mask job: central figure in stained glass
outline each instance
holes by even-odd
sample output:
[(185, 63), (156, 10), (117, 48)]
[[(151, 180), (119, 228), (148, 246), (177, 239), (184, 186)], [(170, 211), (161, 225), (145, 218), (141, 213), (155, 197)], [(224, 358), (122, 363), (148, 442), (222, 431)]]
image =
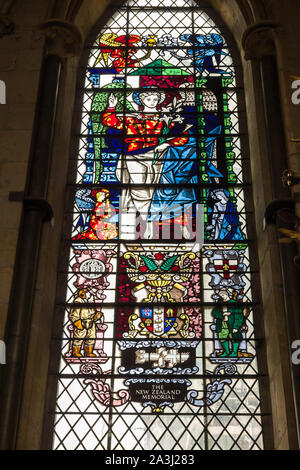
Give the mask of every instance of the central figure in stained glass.
[(136, 232), (136, 215), (139, 214), (146, 224), (144, 238), (153, 238), (152, 222), (147, 221), (150, 208), (155, 190), (155, 186), (159, 183), (164, 163), (164, 158), (170, 147), (182, 146), (188, 142), (188, 135), (175, 136), (183, 132), (182, 126), (174, 120), (170, 121), (160, 114), (158, 108), (165, 100), (166, 95), (162, 92), (150, 88), (149, 90), (144, 90), (134, 93), (133, 98), (136, 103), (143, 108), (139, 115), (117, 115), (115, 110), (119, 99), (112, 93), (109, 98), (109, 106), (103, 116), (103, 124), (109, 127), (124, 133), (124, 153), (120, 155), (117, 165), (116, 176), (121, 183), (130, 185), (122, 190), (121, 199), (122, 209), (125, 210), (127, 231), (127, 239), (135, 238)]

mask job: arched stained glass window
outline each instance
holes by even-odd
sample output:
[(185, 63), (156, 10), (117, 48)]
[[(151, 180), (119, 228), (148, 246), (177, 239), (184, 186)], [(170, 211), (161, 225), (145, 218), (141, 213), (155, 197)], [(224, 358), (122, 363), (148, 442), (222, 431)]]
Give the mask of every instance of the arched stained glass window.
[(53, 429), (53, 449), (145, 450), (258, 449), (263, 448), (262, 427), (254, 326), (255, 309), (250, 262), (249, 211), (246, 179), (247, 153), (239, 123), (243, 109), (238, 108), (240, 90), (236, 81), (239, 64), (233, 62), (229, 43), (223, 27), (213, 22), (211, 11), (192, 0), (130, 0), (114, 12), (106, 24), (99, 28), (86, 64), (79, 136), (71, 164), (76, 176), (67, 187), (73, 210), (66, 213), (68, 270), (65, 302), (58, 309), (63, 332)]

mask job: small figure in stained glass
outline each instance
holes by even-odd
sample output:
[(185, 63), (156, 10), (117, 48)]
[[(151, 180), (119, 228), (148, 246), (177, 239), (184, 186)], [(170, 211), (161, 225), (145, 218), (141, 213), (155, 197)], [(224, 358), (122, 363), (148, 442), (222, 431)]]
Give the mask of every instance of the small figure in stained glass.
[(235, 205), (232, 203), (230, 193), (227, 189), (217, 189), (212, 191), (210, 195), (214, 202), (212, 214), (211, 224), (206, 229), (211, 233), (209, 239), (214, 240), (243, 240), (243, 236), (239, 227), (239, 217)]
[[(93, 307), (87, 305), (92, 300), (90, 292), (86, 289), (80, 289), (74, 302), (79, 304), (79, 306), (71, 309), (69, 316), (70, 321), (73, 323), (74, 329), (72, 355), (79, 358), (82, 357), (81, 350), (83, 344), (84, 348), (84, 356), (89, 357), (97, 357), (93, 352), (94, 345), (96, 340), (96, 322), (101, 319), (102, 313)], [(85, 303), (87, 306), (83, 307)]]
[(89, 224), (89, 228), (85, 230), (75, 237), (73, 239), (105, 240), (117, 238), (117, 230), (116, 223), (113, 222), (113, 216), (115, 216), (114, 212), (113, 207), (110, 203), (109, 195), (109, 191), (105, 189), (101, 189), (100, 191), (92, 191), (91, 195), (96, 197), (96, 201), (93, 212), (90, 218)]
[[(216, 73), (223, 74), (229, 72), (216, 67), (221, 64), (221, 57), (229, 54), (223, 51), (224, 45), (224, 40), (221, 35), (214, 33), (209, 33), (207, 34), (181, 34), (179, 37), (180, 41), (183, 41), (191, 43), (193, 47), (184, 48), (185, 55), (179, 55), (176, 51), (172, 50), (177, 46), (178, 49), (178, 39), (174, 38), (170, 35), (165, 35), (160, 39), (160, 43), (166, 47), (171, 55), (179, 59), (185, 59), (190, 58), (194, 64), (196, 70), (202, 75), (205, 70), (209, 73)], [(162, 49), (161, 55), (165, 55), (164, 49)]]
[[(121, 183), (140, 186), (131, 186), (122, 190), (122, 207), (126, 212), (126, 222), (129, 232), (125, 237), (129, 238), (135, 238), (136, 222), (136, 212), (140, 214), (141, 218), (146, 222), (155, 189), (154, 185), (159, 183), (164, 162), (163, 158), (169, 148), (186, 144), (188, 140), (188, 136), (172, 137), (166, 137), (172, 135), (171, 131), (177, 124), (173, 121), (167, 125), (165, 121), (159, 114), (158, 107), (165, 99), (165, 94), (157, 90), (147, 90), (143, 89), (134, 94), (133, 99), (144, 109), (139, 115), (117, 116), (115, 110), (119, 99), (112, 93), (109, 98), (109, 106), (103, 116), (103, 124), (120, 131), (124, 130), (126, 134), (124, 150), (125, 155), (120, 156), (115, 174)], [(144, 238), (152, 238), (152, 223), (147, 223)]]
[[(216, 326), (215, 330), (219, 340), (223, 348), (223, 352), (218, 357), (231, 357), (236, 358), (240, 357), (239, 348), (240, 344), (243, 339), (242, 331), (246, 329), (246, 319), (249, 314), (248, 309), (239, 306), (236, 300), (237, 292), (233, 292), (231, 299), (228, 293), (224, 288), (219, 293), (219, 295), (223, 305), (219, 305), (214, 308), (211, 315), (214, 317)], [(244, 357), (251, 357), (252, 355), (244, 352), (240, 354)]]

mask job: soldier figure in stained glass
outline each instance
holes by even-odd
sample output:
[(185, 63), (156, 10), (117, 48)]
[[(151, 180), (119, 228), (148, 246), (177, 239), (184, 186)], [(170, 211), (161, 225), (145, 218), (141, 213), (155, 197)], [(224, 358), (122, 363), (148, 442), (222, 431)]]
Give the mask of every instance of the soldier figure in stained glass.
[[(126, 225), (133, 228), (132, 233), (128, 233), (127, 238), (135, 238), (136, 220), (136, 212), (138, 212), (146, 223), (155, 188), (152, 186), (158, 184), (160, 179), (163, 166), (163, 158), (170, 147), (181, 146), (188, 142), (188, 136), (172, 137), (166, 137), (176, 125), (171, 121), (168, 127), (160, 116), (157, 108), (165, 99), (165, 94), (159, 91), (144, 89), (134, 94), (134, 100), (143, 107), (143, 112), (139, 115), (132, 115), (124, 117), (116, 115), (115, 109), (119, 99), (112, 93), (109, 98), (109, 107), (103, 115), (103, 124), (110, 127), (126, 133), (124, 155), (120, 156), (116, 171), (117, 177), (121, 183), (141, 186), (135, 187), (129, 187), (122, 190), (122, 206), (126, 213)], [(152, 224), (147, 224), (144, 238), (152, 238)]]
[(79, 306), (70, 310), (69, 318), (73, 324), (74, 328), (72, 355), (79, 358), (82, 357), (81, 350), (83, 344), (84, 346), (84, 356), (89, 357), (97, 357), (93, 352), (94, 345), (96, 340), (96, 322), (101, 319), (102, 313), (98, 311), (93, 307), (87, 306), (83, 307), (82, 305), (87, 304), (91, 299), (91, 295), (87, 289), (80, 289), (78, 295), (75, 299), (75, 303), (79, 303)]

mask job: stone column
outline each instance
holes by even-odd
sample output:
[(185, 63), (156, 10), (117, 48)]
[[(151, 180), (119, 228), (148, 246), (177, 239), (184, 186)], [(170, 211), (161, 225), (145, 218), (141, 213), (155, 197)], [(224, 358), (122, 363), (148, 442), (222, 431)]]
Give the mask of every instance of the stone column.
[(52, 218), (52, 210), (47, 201), (48, 182), (52, 158), (52, 147), (57, 104), (61, 73), (61, 69), (66, 58), (80, 54), (82, 46), (82, 38), (80, 33), (74, 25), (60, 20), (50, 20), (39, 26), (42, 37), (45, 36), (45, 52), (41, 70), (40, 82), (34, 126), (32, 136), (31, 151), (26, 188), (24, 194), (12, 194), (11, 199), (23, 199), (23, 213), (19, 236), (18, 246), (9, 306), (5, 338), (7, 357), (5, 366), (1, 368), (0, 387), (0, 401), (1, 405), (0, 422), (0, 449), (15, 450), (16, 440), (22, 396), (31, 321), (41, 235), (44, 223)]
[[(266, 210), (266, 219), (267, 223), (273, 222), (277, 228), (285, 227), (284, 223), (280, 218), (280, 210), (293, 207), (294, 203), (289, 189), (282, 185), (282, 173), (288, 166), (285, 132), (282, 112), (276, 55), (276, 43), (279, 27), (271, 21), (264, 21), (250, 26), (245, 32), (243, 38), (243, 45), (246, 60), (259, 61), (260, 78), (262, 89), (269, 167), (271, 182), (272, 200)], [(287, 422), (286, 424), (291, 446), (297, 449), (297, 432), (299, 446), (299, 426), (296, 434), (292, 436), (300, 416), (300, 378), (298, 369), (291, 365), (291, 345), (294, 339), (300, 339), (300, 319), (299, 315), (300, 295), (300, 279), (299, 272), (292, 261), (297, 252), (295, 246), (278, 244), (277, 253), (272, 252), (272, 256), (279, 257), (280, 261), (285, 314), (279, 310), (273, 313), (273, 320), (278, 328), (286, 328), (288, 345), (282, 344), (282, 337), (279, 332), (274, 331), (274, 324), (268, 314), (266, 315), (265, 326), (269, 342), (278, 341), (280, 357), (267, 357), (270, 375), (272, 375), (272, 370), (283, 368), (284, 372), (282, 376), (290, 369), (291, 383), (282, 383), (283, 388), (293, 386), (293, 401), (287, 396), (273, 398), (273, 406), (280, 406), (280, 399), (285, 400)], [(274, 427), (275, 435), (282, 426), (274, 420)], [(270, 334), (271, 329), (273, 335), (278, 335), (277, 339)], [(278, 239), (281, 235), (277, 230)], [(277, 436), (277, 443), (281, 438)]]

